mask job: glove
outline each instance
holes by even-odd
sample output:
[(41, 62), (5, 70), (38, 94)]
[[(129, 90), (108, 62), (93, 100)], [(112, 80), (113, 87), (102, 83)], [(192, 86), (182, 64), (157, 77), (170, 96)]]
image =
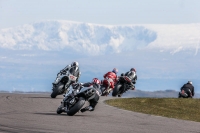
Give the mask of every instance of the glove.
[(60, 72), (61, 74), (65, 74), (67, 72), (65, 70), (61, 70)]
[(79, 83), (73, 83), (72, 85), (73, 89), (77, 89), (79, 87)]

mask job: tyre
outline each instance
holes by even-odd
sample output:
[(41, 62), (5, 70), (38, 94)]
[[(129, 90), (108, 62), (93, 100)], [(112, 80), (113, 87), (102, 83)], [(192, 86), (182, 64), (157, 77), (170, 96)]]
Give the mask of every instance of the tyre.
[(67, 113), (69, 116), (73, 116), (74, 115), (82, 108), (85, 103), (85, 99), (82, 97), (80, 97), (78, 101), (73, 107), (68, 110), (70, 111), (67, 111)]
[(117, 96), (122, 85), (121, 84), (117, 84), (113, 90), (112, 95), (112, 96), (116, 97), (114, 96)]
[(63, 112), (61, 106), (59, 106), (57, 110), (57, 114), (61, 114)]
[(53, 88), (53, 92), (51, 94), (51, 98), (56, 98), (56, 96), (63, 93), (64, 91), (63, 86), (64, 88), (64, 84), (60, 83), (57, 84), (59, 85), (57, 85)]
[(179, 98), (183, 98), (179, 92), (178, 97)]
[(51, 98), (56, 98), (57, 94), (57, 92), (58, 91), (54, 90), (53, 91), (51, 94)]

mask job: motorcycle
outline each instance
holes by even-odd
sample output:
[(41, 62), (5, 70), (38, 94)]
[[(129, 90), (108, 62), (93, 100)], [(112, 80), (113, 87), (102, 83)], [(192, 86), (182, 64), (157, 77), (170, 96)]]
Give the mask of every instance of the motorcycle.
[(102, 82), (101, 86), (100, 90), (101, 88), (102, 94), (101, 96), (106, 96), (110, 94), (110, 92), (114, 89), (110, 87), (115, 85), (113, 85), (114, 83), (112, 79), (104, 79)]
[(92, 87), (84, 87), (79, 91), (81, 92), (79, 92), (75, 90), (75, 92), (73, 89), (72, 93), (68, 93), (63, 99), (63, 101), (61, 101), (61, 105), (59, 106), (57, 110), (57, 114), (61, 114), (63, 112), (67, 113), (67, 115), (72, 116), (74, 115), (84, 106), (85, 102), (85, 101), (89, 101), (90, 99), (94, 98), (96, 93), (98, 94), (98, 90), (97, 92), (96, 89)]
[(192, 98), (190, 89), (188, 88), (185, 88), (181, 89), (181, 90), (178, 95), (178, 98)]
[(67, 72), (63, 72), (58, 74), (56, 79), (53, 84), (51, 96), (51, 98), (56, 98), (57, 95), (60, 95), (64, 93), (68, 93), (70, 85), (75, 82), (76, 82), (77, 78), (77, 77), (71, 74), (70, 71), (65, 71)]
[(114, 97), (118, 95), (118, 97), (121, 97), (122, 94), (127, 91), (131, 88), (130, 85), (131, 80), (126, 76), (120, 76), (119, 79), (116, 84), (113, 90), (112, 95), (113, 97), (114, 95)]

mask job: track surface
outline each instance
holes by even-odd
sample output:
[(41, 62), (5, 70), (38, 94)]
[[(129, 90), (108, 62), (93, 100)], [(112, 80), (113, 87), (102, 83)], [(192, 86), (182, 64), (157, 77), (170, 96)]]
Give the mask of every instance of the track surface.
[(132, 133), (130, 132), (139, 133), (200, 133), (200, 123), (198, 122), (186, 121), (167, 118), (139, 113), (132, 112), (124, 110), (109, 106), (102, 102), (107, 99), (112, 97), (101, 97), (99, 102), (97, 105), (96, 110), (92, 112), (78, 113), (74, 116), (68, 116), (64, 113), (60, 115), (55, 114), (58, 106), (59, 106), (63, 96), (59, 96), (55, 99), (51, 99), (49, 94), (14, 94), (0, 93), (0, 133), (53, 133), (57, 132), (62, 133), (113, 133)]

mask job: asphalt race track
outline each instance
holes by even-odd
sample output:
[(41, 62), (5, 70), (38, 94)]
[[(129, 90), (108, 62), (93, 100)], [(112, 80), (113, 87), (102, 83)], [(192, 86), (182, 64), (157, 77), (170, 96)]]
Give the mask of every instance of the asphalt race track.
[(101, 97), (95, 111), (82, 113), (80, 112), (73, 116), (69, 116), (64, 113), (59, 116), (56, 112), (57, 108), (60, 104), (61, 99), (62, 101), (62, 96), (59, 96), (55, 99), (51, 99), (49, 94), (20, 94), (4, 93), (0, 93), (0, 132), (3, 133), (61, 133), (200, 133), (200, 123), (198, 122), (186, 121), (167, 118), (138, 113), (133, 112), (124, 110), (109, 106), (103, 103), (104, 99), (112, 98), (110, 97)]

